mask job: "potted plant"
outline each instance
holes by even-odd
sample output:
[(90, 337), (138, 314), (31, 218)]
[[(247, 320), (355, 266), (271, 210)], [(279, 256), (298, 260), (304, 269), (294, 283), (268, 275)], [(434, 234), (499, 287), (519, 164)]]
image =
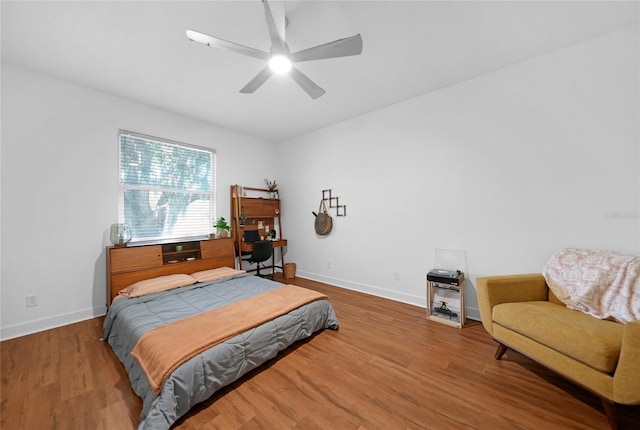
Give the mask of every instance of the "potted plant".
[(224, 238), (228, 237), (231, 228), (227, 223), (224, 217), (220, 217), (213, 226), (216, 230), (218, 239), (219, 238)]

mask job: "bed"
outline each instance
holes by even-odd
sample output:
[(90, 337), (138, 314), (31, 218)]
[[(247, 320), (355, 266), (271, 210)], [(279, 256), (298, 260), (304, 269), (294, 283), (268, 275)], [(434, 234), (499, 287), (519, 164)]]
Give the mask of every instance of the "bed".
[[(310, 290), (283, 284), (232, 269), (217, 269), (225, 272), (211, 280), (206, 279), (156, 292), (146, 292), (112, 300), (104, 322), (104, 337), (126, 369), (133, 391), (144, 400), (139, 429), (167, 430), (194, 405), (207, 399), (216, 392), (277, 355), (279, 351), (326, 328), (338, 329), (338, 320), (328, 298)], [(156, 345), (154, 357), (169, 356), (183, 344), (190, 344), (189, 335), (197, 338), (202, 331), (210, 343), (203, 343), (190, 354), (185, 354), (184, 360), (154, 375), (148, 368), (153, 361), (144, 361), (140, 356), (141, 344), (155, 333), (157, 339), (164, 339), (165, 345)], [(269, 313), (268, 308), (280, 306), (269, 298), (286, 290), (295, 294), (316, 295), (313, 300), (287, 303), (293, 309), (284, 309), (261, 322), (252, 314)], [(164, 331), (183, 324), (182, 334), (170, 336)], [(201, 328), (187, 325), (197, 320)], [(226, 326), (232, 331), (218, 336)], [(289, 301), (289, 295), (278, 299)], [(240, 328), (235, 327), (235, 322), (241, 323)]]

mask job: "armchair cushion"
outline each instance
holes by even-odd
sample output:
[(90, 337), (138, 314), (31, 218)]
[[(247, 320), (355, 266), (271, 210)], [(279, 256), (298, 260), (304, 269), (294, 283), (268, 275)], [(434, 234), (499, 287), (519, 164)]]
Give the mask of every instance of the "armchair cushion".
[(613, 373), (618, 363), (622, 342), (624, 326), (613, 321), (601, 321), (581, 312), (569, 310), (565, 306), (543, 301), (504, 303), (497, 305), (493, 308), (493, 322), (518, 333), (602, 372)]

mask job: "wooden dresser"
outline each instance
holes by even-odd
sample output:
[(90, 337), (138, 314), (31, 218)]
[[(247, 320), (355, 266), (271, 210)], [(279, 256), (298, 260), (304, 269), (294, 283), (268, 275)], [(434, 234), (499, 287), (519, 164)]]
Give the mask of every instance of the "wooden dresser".
[(120, 290), (136, 282), (160, 276), (183, 273), (190, 274), (199, 271), (225, 266), (235, 268), (235, 252), (233, 238), (222, 239), (183, 241), (159, 244), (137, 245), (122, 247), (107, 247), (107, 307)]

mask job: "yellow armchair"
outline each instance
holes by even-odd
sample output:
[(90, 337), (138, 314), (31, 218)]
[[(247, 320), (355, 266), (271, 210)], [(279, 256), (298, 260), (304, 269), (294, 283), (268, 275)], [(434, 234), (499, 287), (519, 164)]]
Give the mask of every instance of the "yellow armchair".
[(550, 291), (542, 274), (515, 275), (480, 277), (476, 280), (479, 308), (483, 325), (487, 331), (499, 343), (495, 358), (499, 360), (509, 348), (530, 357), (597, 395), (601, 400), (612, 430), (618, 428), (616, 404), (640, 405), (640, 320), (623, 325), (612, 321), (599, 320), (584, 313), (566, 308)]

